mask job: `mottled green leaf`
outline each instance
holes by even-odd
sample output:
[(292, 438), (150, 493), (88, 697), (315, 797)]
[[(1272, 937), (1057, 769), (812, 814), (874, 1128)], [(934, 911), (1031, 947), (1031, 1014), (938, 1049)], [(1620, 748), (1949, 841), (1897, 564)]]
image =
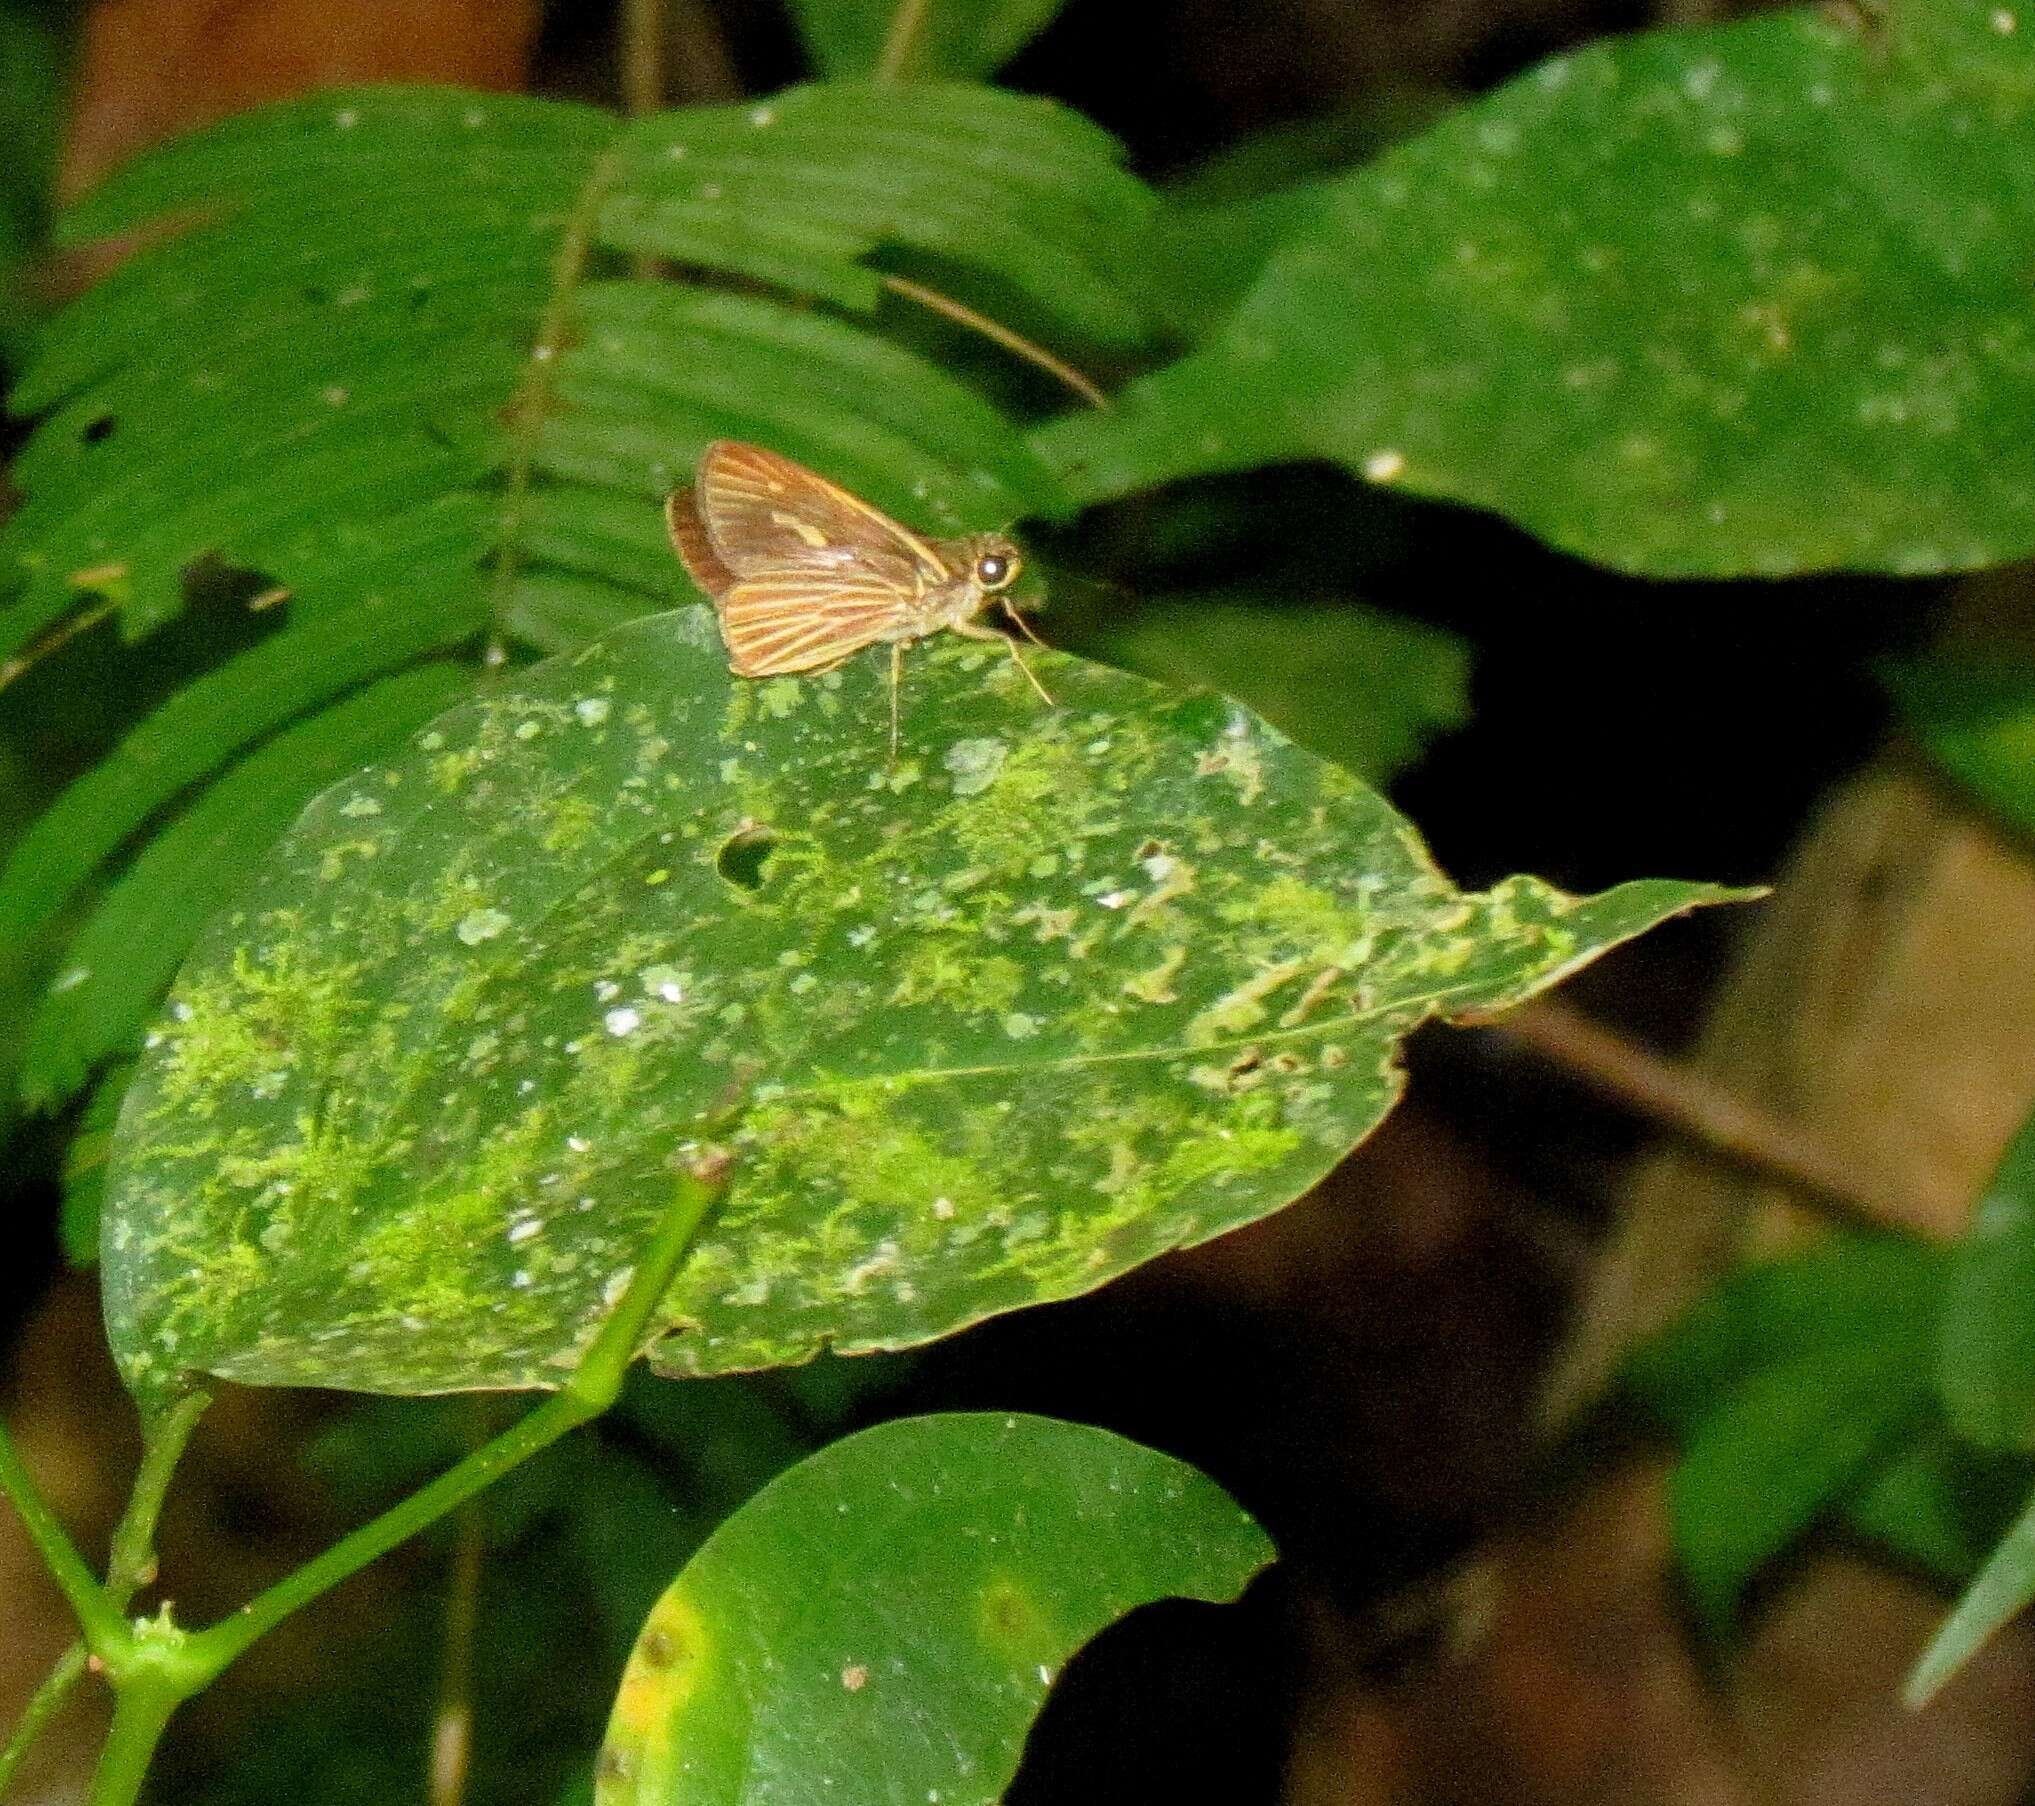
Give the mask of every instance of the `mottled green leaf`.
[(1237, 698), (1290, 738), (1379, 785), (1416, 760), (1431, 741), (1469, 719), (1469, 651), (1463, 640), (1445, 631), (1354, 603), (1295, 604), (1241, 591), (1207, 591), (1159, 597), (1129, 613), (1114, 614), (1078, 648), (1164, 682), (1212, 687)]
[(1063, 6), (1065, 0), (793, 0), (793, 9), (808, 50), (823, 75), (852, 79), (883, 71), (893, 77), (980, 77), (990, 75), (1041, 30)]
[(899, 1420), (836, 1443), (780, 1476), (717, 1530), (652, 1609), (623, 1678), (598, 1767), (599, 1806), (755, 1806), (798, 1799), (864, 1806), (1000, 1800), (1017, 1767), (1026, 1733), (1056, 1675), (1085, 1641), (1138, 1605), (1175, 1595), (1222, 1603), (1234, 1597), (1274, 1553), (1262, 1531), (1211, 1481), (1174, 1459), (1095, 1428), (1030, 1416), (957, 1414)]
[(888, 767), (885, 660), (874, 652), (816, 680), (736, 681), (704, 610), (645, 619), (441, 718), (400, 756), (321, 797), (198, 946), (128, 1099), (109, 1196), (104, 1259), (111, 1335), (129, 1379), (146, 1390), (195, 1369), (247, 1380), (405, 1391), (556, 1384), (603, 1317), (666, 1205), (673, 1162), (732, 1105), (744, 1104), (730, 1192), (671, 1287), (658, 1360), (673, 1371), (711, 1372), (926, 1341), (991, 1313), (1084, 1291), (1144, 1260), (1266, 1214), (1312, 1183), (1391, 1107), (1397, 1040), (1427, 1018), (1512, 1003), (1716, 888), (1656, 881), (1575, 900), (1529, 878), (1459, 893), (1382, 799), (1217, 697), (1176, 698), (1128, 675), (1041, 653), (1057, 706), (1046, 711), (999, 649), (953, 639), (909, 656), (899, 763)]
[(2035, 839), (2035, 660), (2002, 656), (1984, 660), (1943, 656), (1888, 665), (1883, 672), (1908, 728), (1943, 769), (2002, 820), (2022, 834)]
[(1923, 1707), (1991, 1637), (2035, 1599), (2035, 1503), (2031, 1503), (2009, 1530), (1938, 1630), (1909, 1676), (1902, 1695), (1911, 1709)]
[(2030, 1117), (2010, 1144), (1959, 1248), (1945, 1308), (1939, 1356), (1940, 1391), (1951, 1422), (1958, 1432), (1984, 1447), (2035, 1450), (2035, 1117)]
[(2035, 553), (2035, 321), (2026, 305), (2035, 236), (2035, 32), (2015, 9), (1956, 0), (1906, 0), (1884, 8), (1800, 8), (1720, 28), (1629, 37), (1554, 59), (1337, 183), (1321, 217), (1283, 240), (1248, 297), (1204, 348), (1135, 385), (1112, 414), (1066, 417), (1039, 440), (1088, 496), (1275, 460), (1330, 457), (1386, 485), (1499, 510), (1557, 546), (1623, 569), (1661, 575), (1773, 574), (1842, 567), (1913, 573), (1979, 567)]

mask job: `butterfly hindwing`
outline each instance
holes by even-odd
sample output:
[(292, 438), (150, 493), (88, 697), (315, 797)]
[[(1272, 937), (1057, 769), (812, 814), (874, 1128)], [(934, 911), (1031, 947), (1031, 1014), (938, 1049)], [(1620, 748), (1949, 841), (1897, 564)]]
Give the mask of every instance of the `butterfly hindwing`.
[(695, 490), (688, 486), (673, 491), (666, 501), (666, 519), (671, 542), (690, 578), (705, 595), (716, 601), (738, 580), (716, 551), (696, 508)]
[(732, 670), (743, 676), (762, 676), (824, 668), (875, 642), (898, 638), (911, 621), (914, 592), (874, 571), (845, 570), (820, 575), (794, 570), (761, 573), (739, 579), (717, 599)]

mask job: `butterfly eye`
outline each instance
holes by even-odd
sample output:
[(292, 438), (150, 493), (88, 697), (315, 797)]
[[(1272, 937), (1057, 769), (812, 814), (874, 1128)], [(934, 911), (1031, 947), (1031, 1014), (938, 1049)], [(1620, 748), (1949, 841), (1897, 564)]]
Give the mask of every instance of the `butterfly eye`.
[(975, 578), (984, 589), (994, 591), (1007, 586), (1016, 576), (1016, 560), (999, 553), (987, 553), (978, 558), (975, 565)]

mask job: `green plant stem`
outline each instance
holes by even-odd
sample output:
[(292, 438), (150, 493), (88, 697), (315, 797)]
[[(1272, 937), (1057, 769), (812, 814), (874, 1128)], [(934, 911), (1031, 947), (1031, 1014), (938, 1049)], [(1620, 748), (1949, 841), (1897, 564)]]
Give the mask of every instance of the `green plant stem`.
[(211, 1395), (200, 1390), (182, 1394), (159, 1416), (144, 1426), (143, 1454), (126, 1508), (111, 1537), (105, 1592), (117, 1609), (124, 1610), (138, 1588), (151, 1583), (156, 1576), (155, 1531), (168, 1485), (200, 1417), (211, 1402)]
[(155, 1749), (168, 1720), (186, 1694), (171, 1675), (149, 1672), (134, 1675), (118, 1688), (113, 1719), (92, 1785), (91, 1806), (127, 1806), (137, 1800)]
[(72, 1607), (90, 1651), (101, 1656), (123, 1644), (127, 1632), (121, 1610), (103, 1590), (26, 1469), (5, 1429), (0, 1425), (0, 1488), (11, 1497), (33, 1544)]
[(887, 31), (874, 74), (875, 81), (889, 83), (901, 79), (916, 49), (929, 7), (929, 0), (899, 0)]
[(82, 1641), (74, 1641), (62, 1654), (30, 1700), (0, 1755), (0, 1799), (4, 1797), (15, 1773), (38, 1736), (61, 1707), (86, 1669), (87, 1651)]
[[(80, 1570), (85, 1565), (30, 1482), (3, 1430), (0, 1434), (0, 1477), (22, 1511), (38, 1548), (60, 1581), (100, 1660), (118, 1660), (131, 1639), (123, 1614), (135, 1591), (155, 1577), (154, 1533), (170, 1479), (210, 1395), (194, 1392), (181, 1397), (145, 1428), (143, 1454), (127, 1505), (111, 1539), (106, 1582), (91, 1585), (93, 1629), (73, 1584), (65, 1584), (63, 1561), (74, 1558)], [(88, 1653), (85, 1641), (65, 1651), (29, 1703), (0, 1756), (0, 1795), (4, 1791), (25, 1755), (85, 1671)], [(55, 1555), (43, 1536), (53, 1532), (70, 1556)]]
[(679, 1195), (618, 1306), (603, 1325), (562, 1390), (427, 1486), (344, 1538), (251, 1601), (234, 1616), (191, 1637), (189, 1647), (201, 1666), (216, 1675), (257, 1639), (307, 1603), (434, 1522), (575, 1427), (605, 1412), (617, 1398), (629, 1365), (644, 1342), (651, 1319), (691, 1241), (722, 1188), (720, 1173), (680, 1176)]
[(138, 1623), (130, 1630), (114, 1612), (115, 1633), (107, 1664), (116, 1692), (115, 1717), (91, 1796), (92, 1806), (134, 1806), (156, 1744), (178, 1703), (202, 1690), (262, 1635), (340, 1582), (456, 1508), (504, 1474), (613, 1404), (666, 1291), (700, 1226), (725, 1187), (726, 1158), (718, 1155), (678, 1177), (674, 1201), (621, 1298), (558, 1393), (441, 1476), (257, 1596), (233, 1616), (200, 1632), (186, 1633), (169, 1623)]

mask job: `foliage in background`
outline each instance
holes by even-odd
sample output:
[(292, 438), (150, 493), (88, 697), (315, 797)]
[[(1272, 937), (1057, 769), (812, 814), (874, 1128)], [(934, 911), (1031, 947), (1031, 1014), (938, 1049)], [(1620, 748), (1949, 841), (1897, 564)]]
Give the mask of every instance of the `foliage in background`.
[(1748, 1586), (1812, 1528), (1840, 1526), (1889, 1550), (1943, 1584), (1969, 1587), (1909, 1684), (1917, 1701), (1935, 1692), (1992, 1631), (2035, 1598), (2035, 1504), (2022, 1511), (2035, 1476), (2035, 1328), (2027, 1306), (2035, 1276), (2035, 1122), (2010, 1147), (1963, 1243), (1950, 1254), (1920, 1244), (1848, 1237), (1801, 1256), (1750, 1268), (1630, 1361), (1624, 1379), (1631, 1393), (1674, 1433), (1682, 1454), (1670, 1487), (1677, 1545), (1694, 1603), (1714, 1635), (1728, 1634)]
[(1858, 22), (1809, 8), (1711, 31), (1645, 33), (1554, 59), (1333, 184), (1277, 245), (1251, 291), (1202, 348), (1135, 384), (1110, 416), (1067, 418), (1039, 440), (1082, 497), (1115, 495), (1165, 479), (1303, 457), (1330, 457), (1378, 483), (1498, 510), (1555, 545), (1615, 568), (1654, 575), (1775, 575), (1836, 567), (1920, 574), (2000, 563), (2035, 551), (2035, 469), (2023, 423), (2035, 394), (2035, 333), (2026, 316), (2024, 271), (2035, 252), (2035, 156), (2025, 155), (2035, 64), (2009, 10), (1921, 0)]
[(30, 346), (33, 329), (42, 309), (28, 278), (28, 262), (41, 245), (47, 230), (58, 133), (61, 124), (62, 42), (53, 7), (22, 0), (0, 0), (0, 379), (20, 367)]
[[(4, 647), (34, 654), (95, 608), (145, 636), (222, 578), (261, 603), (254, 645), (180, 691), (44, 818), (0, 881), (0, 932), (70, 936), (25, 1062), (25, 1093), (53, 1104), (126, 1053), (181, 955), (313, 792), (380, 755), (461, 791), (463, 747), (404, 738), (528, 653), (567, 650), (680, 597), (653, 503), (712, 435), (769, 438), (917, 523), (946, 530), (1050, 516), (1196, 472), (1326, 457), (1384, 487), (1484, 505), (1601, 564), (1658, 574), (1957, 569), (2026, 555), (2035, 542), (2025, 423), (2035, 362), (2024, 283), (2035, 240), (2035, 159), (2002, 153), (2024, 139), (2035, 71), (2002, 10), (1918, 1), (1623, 41), (1551, 62), (1349, 174), (1305, 140), (1267, 143), (1263, 166), (1158, 196), (1121, 171), (1107, 139), (1067, 111), (958, 83), (896, 95), (848, 81), (625, 125), (581, 108), (443, 94), (356, 93), (239, 120), (123, 174), (71, 222), (75, 239), (227, 203), (226, 213), (139, 257), (55, 323), (15, 405), (45, 415), (16, 473), (29, 501), (0, 536)], [(2028, 1479), (2024, 1362), (2030, 1177), (2025, 1134), (1958, 1261), (1874, 1243), (1750, 1274), (1633, 1367), (1632, 1382), (1688, 1441), (1674, 1502), (1697, 1604), (1721, 1630), (1752, 1576), (1812, 1524), (1846, 1524), (1950, 1581), (1977, 1572)], [(1461, 648), (1400, 622), (1261, 583), (1190, 590), (1097, 641), (1141, 669), (1217, 675), (1328, 755), (1384, 772), (1463, 714)], [(293, 1252), (276, 1182), (338, 1182), (367, 1139), (293, 1147), (262, 1107), (318, 1066), (340, 1028), (318, 974), (238, 972), (225, 929), (204, 970), (271, 1008), (195, 1082), (233, 1073), (230, 1156), (272, 1239), (220, 1232), (195, 1327), (259, 1364), (300, 1328), (246, 1301)], [(1046, 22), (1052, 5), (988, 0), (900, 40), (890, 6), (802, 8), (822, 68), (985, 75)], [(1938, 669), (1904, 681), (1903, 698), (1937, 756), (2011, 818), (2025, 818), (2025, 671), (1993, 681)], [(861, 752), (867, 793), (948, 833), (922, 785), (975, 797), (1029, 771), (996, 725), (965, 736), (962, 763), (883, 774), (879, 695), (853, 671), (812, 716)], [(886, 271), (931, 284), (1092, 368), (1148, 370), (1115, 413), (1090, 415), (903, 307)], [(1932, 1684), (2035, 1589), (2035, 1517), (1994, 1554), (1917, 1686)], [(565, 941), (544, 947), (617, 1043), (691, 979), (658, 957), (625, 999)], [(980, 656), (954, 647), (914, 658), (906, 704), (939, 732), (979, 717)], [(758, 897), (716, 899), (769, 950), (819, 835), (757, 848)], [(755, 807), (750, 744), (784, 744), (789, 717), (701, 681), (743, 810)], [(446, 1135), (515, 1122), (472, 992), (445, 993), (479, 1102)], [(885, 1285), (886, 1335), (936, 1334), (975, 1306), (913, 1324), (896, 1248), (834, 1239), (835, 1275)], [(1321, 1150), (1355, 1137), (1381, 1092), (1352, 1112), (1328, 1075), (1270, 1065), (1286, 1110), (1319, 1112)], [(541, 1136), (580, 1156), (563, 1079), (491, 1177), (542, 1178)], [(96, 1091), (74, 1158), (74, 1223), (84, 1224), (126, 1068)], [(1346, 908), (1283, 925), (1323, 973), (1332, 939), (1374, 955), (1373, 916)], [(548, 1218), (500, 1213), (484, 1201), (506, 1307)], [(596, 818), (618, 795), (537, 748), (521, 772)], [(390, 849), (366, 832), (320, 839), (303, 895)], [(1251, 1135), (1275, 1087), (1251, 1064), (1206, 1087)], [(503, 933), (493, 895), (454, 884), (453, 940), (484, 947)], [(967, 865), (910, 873), (935, 914), (984, 881)], [(1136, 1006), (1177, 1004), (1170, 952), (1121, 984)], [(375, 1257), (435, 1253), (400, 1216), (370, 1220)], [(594, 728), (555, 672), (527, 680), (565, 712), (530, 737)], [(951, 972), (885, 969), (889, 1008), (935, 996)], [(1395, 883), (1427, 883), (1382, 813), (1372, 836)], [(1139, 1207), (1221, 1181), (1215, 1167), (1162, 1173)], [(1141, 911), (1167, 884), (1134, 891), (1128, 869), (1090, 904)], [(1427, 945), (1437, 960), (1486, 958), (1503, 936)], [(1227, 992), (1248, 1030), (1292, 1002)], [(633, 841), (610, 849), (626, 875), (666, 870)], [(1285, 660), (1297, 621), (1343, 640)], [(784, 1277), (760, 1259), (739, 1276), (761, 1302)], [(696, 863), (715, 823), (671, 818)], [(153, 1095), (187, 1079), (171, 1032)], [(300, 1302), (335, 1282), (317, 1262), (297, 1271)], [(611, 643), (689, 657), (664, 631)], [(1267, 1208), (1299, 1181), (1290, 1174), (1231, 1209)], [(790, 820), (811, 800), (782, 786), (766, 800)], [(982, 865), (1011, 882), (1016, 854), (1002, 843)], [(945, 1174), (914, 1141), (898, 1169)], [(975, 812), (1007, 834), (1021, 808)]]

